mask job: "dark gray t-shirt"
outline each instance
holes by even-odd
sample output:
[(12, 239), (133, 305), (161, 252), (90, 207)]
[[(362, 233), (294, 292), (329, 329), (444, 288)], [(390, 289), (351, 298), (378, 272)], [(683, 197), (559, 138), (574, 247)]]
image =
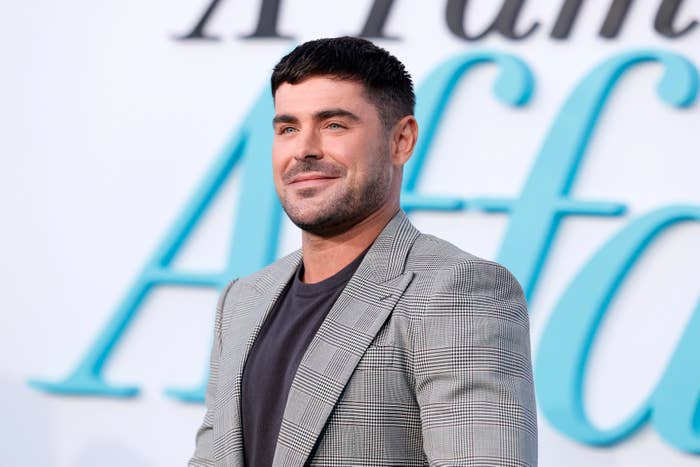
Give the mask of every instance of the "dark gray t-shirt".
[(245, 465), (251, 467), (265, 467), (271, 465), (289, 390), (301, 358), (329, 311), (356, 270), (364, 256), (364, 251), (353, 262), (331, 277), (318, 283), (309, 284), (301, 282), (300, 278), (303, 273), (303, 263), (299, 268), (266, 320), (246, 360), (242, 378), (242, 423)]

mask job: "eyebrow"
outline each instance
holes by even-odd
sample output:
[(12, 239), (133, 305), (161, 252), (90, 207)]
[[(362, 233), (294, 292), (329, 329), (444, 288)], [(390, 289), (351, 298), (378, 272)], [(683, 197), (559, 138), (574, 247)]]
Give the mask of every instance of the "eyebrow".
[[(319, 111), (313, 114), (314, 119), (320, 121), (332, 118), (340, 117), (347, 118), (354, 121), (360, 121), (361, 119), (355, 114), (347, 110), (339, 108), (333, 108)], [(299, 122), (298, 118), (292, 115), (286, 114), (275, 115), (272, 121), (273, 126), (282, 123), (286, 123), (295, 124)]]
[(353, 113), (347, 110), (339, 108), (332, 109), (324, 110), (318, 112), (314, 114), (314, 118), (318, 120), (327, 120), (325, 119), (340, 117), (347, 118), (354, 121), (360, 121), (359, 117)]

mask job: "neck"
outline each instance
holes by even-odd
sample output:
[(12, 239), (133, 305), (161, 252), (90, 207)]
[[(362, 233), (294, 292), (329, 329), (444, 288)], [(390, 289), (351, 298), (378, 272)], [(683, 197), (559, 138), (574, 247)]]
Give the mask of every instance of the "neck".
[(348, 230), (332, 237), (321, 237), (305, 231), (302, 232), (302, 251), (304, 270), (303, 282), (308, 283), (320, 282), (334, 275), (350, 263), (373, 243), (389, 221), (399, 210), (398, 203), (384, 206)]

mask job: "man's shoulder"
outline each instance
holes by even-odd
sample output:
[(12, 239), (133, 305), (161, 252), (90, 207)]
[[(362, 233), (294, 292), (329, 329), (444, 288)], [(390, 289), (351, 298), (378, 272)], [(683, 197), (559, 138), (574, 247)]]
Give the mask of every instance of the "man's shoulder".
[(413, 272), (417, 280), (430, 285), (433, 290), (445, 287), (457, 287), (463, 290), (470, 290), (475, 293), (485, 292), (490, 295), (498, 285), (506, 283), (517, 288), (521, 292), (520, 284), (511, 272), (503, 265), (495, 261), (483, 258), (463, 250), (450, 242), (433, 235), (421, 233), (416, 240), (407, 258), (405, 270)]
[(498, 263), (478, 256), (463, 250), (450, 242), (430, 234), (421, 233), (417, 238), (407, 258), (406, 269), (413, 272), (434, 271), (446, 271), (458, 269), (466, 265), (492, 267), (504, 267)]

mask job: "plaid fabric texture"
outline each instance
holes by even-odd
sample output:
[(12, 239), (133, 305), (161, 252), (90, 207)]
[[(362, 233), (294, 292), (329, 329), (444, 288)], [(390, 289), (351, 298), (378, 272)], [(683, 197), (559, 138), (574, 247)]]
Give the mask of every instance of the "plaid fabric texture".
[[(467, 254), (449, 243), (417, 231), (402, 212), (397, 213), (375, 242), (313, 339), (300, 364), (289, 393), (273, 462), (273, 466), (535, 466), (537, 462), (537, 427), (531, 363), (527, 306), (520, 285), (504, 266)], [(243, 465), (240, 399), (242, 367), (264, 319), (302, 259), (299, 250), (251, 276), (232, 281), (221, 294), (217, 308), (204, 422), (196, 434), (196, 450), (188, 466), (234, 467)]]

